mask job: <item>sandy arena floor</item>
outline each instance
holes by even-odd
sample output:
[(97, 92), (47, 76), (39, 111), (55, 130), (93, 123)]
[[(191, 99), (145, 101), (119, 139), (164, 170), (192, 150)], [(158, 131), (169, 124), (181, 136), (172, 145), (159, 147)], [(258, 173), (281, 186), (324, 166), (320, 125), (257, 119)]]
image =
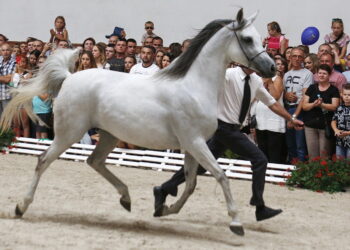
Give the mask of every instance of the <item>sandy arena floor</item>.
[[(45, 172), (38, 187), (34, 201), (22, 219), (12, 219), (16, 202), (25, 194), (31, 181), (36, 163), (36, 157), (10, 154), (12, 155), (0, 155), (0, 181), (1, 185), (0, 200), (0, 249), (153, 249), (305, 249), (350, 249), (350, 192), (335, 194), (317, 193), (305, 190), (290, 190), (286, 187), (270, 184), (266, 184), (265, 202), (273, 208), (281, 208), (285, 211), (277, 217), (259, 223), (255, 221), (254, 208), (248, 205), (251, 190), (249, 181), (231, 180), (231, 188), (239, 207), (241, 220), (244, 224), (246, 236), (242, 237), (232, 234), (228, 227), (230, 220), (227, 214), (226, 207), (221, 189), (212, 177), (198, 177), (198, 184), (195, 192), (179, 214), (160, 218), (153, 218), (153, 202), (152, 187), (168, 179), (173, 173), (109, 166), (113, 172), (128, 184), (132, 200), (132, 210), (130, 214), (119, 205), (119, 196), (113, 187), (84, 163), (58, 160)], [(168, 205), (175, 199), (168, 199)]]

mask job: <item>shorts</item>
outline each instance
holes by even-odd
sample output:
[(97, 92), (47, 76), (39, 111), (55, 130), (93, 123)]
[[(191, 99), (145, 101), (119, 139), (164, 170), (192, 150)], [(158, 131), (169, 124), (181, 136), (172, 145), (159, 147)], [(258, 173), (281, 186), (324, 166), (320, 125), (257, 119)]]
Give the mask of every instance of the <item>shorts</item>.
[(42, 114), (37, 114), (37, 116), (42, 120), (37, 122), (39, 123), (37, 124), (36, 125), (36, 132), (44, 133), (48, 133), (50, 129), (52, 126), (52, 113), (46, 113)]

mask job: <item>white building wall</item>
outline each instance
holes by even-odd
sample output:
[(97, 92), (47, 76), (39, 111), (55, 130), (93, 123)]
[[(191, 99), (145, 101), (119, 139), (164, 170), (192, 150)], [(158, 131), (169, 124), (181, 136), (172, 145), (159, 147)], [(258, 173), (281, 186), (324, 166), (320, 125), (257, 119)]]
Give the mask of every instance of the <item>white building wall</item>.
[(153, 20), (155, 24), (155, 33), (164, 38), (164, 45), (168, 46), (171, 42), (181, 42), (185, 39), (192, 37), (209, 22), (215, 19), (235, 18), (239, 6), (243, 6), (245, 15), (251, 15), (256, 9), (260, 12), (255, 24), (262, 37), (266, 36), (266, 24), (271, 21), (276, 21), (280, 23), (282, 30), (290, 40), (291, 45), (300, 45), (300, 37), (302, 30), (308, 26), (315, 26), (319, 28), (321, 35), (317, 44), (310, 49), (314, 50), (322, 42), (325, 34), (330, 32), (331, 19), (337, 17), (342, 18), (345, 24), (345, 32), (350, 34), (350, 1), (346, 0), (290, 0), (257, 0), (251, 1), (243, 0), (149, 0), (32, 0), (0, 0), (1, 13), (0, 18), (0, 32), (8, 36), (10, 40), (24, 41), (29, 35), (47, 41), (49, 38), (49, 31), (53, 26), (54, 18), (59, 15), (63, 15), (66, 19), (70, 40), (75, 43), (82, 42), (85, 38), (92, 36), (98, 41), (106, 41), (105, 36), (113, 31), (114, 26), (119, 26), (125, 28), (128, 38), (134, 38), (139, 42), (144, 30), (144, 21)]

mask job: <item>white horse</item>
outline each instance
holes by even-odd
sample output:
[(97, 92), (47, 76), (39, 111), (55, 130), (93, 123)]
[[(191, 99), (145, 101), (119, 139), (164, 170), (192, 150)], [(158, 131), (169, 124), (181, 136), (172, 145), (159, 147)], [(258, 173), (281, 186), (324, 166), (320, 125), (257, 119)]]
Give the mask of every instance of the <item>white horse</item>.
[(41, 175), (55, 159), (74, 143), (78, 141), (88, 129), (93, 127), (100, 128), (100, 141), (86, 162), (115, 187), (121, 195), (120, 204), (130, 212), (131, 202), (127, 186), (105, 167), (105, 159), (115, 146), (118, 139), (147, 148), (160, 149), (183, 149), (185, 153), (185, 162), (186, 186), (181, 198), (170, 207), (164, 206), (161, 215), (178, 213), (196, 186), (196, 172), (199, 163), (215, 177), (222, 187), (227, 204), (228, 213), (232, 218), (230, 230), (239, 235), (244, 233), (230, 189), (228, 180), (205, 143), (213, 134), (217, 127), (217, 101), (218, 91), (224, 81), (226, 67), (230, 62), (234, 61), (260, 72), (261, 76), (272, 77), (275, 73), (275, 66), (273, 61), (262, 48), (260, 36), (252, 24), (257, 14), (247, 19), (243, 18), (242, 8), (237, 15), (236, 20), (216, 20), (208, 24), (192, 41), (189, 49), (168, 67), (152, 76), (133, 75), (98, 69), (93, 69), (71, 74), (78, 54), (78, 50), (62, 50), (49, 57), (36, 78), (32, 79), (29, 84), (17, 90), (17, 94), (6, 108), (0, 123), (4, 131), (9, 127), (19, 105), (23, 105), (31, 117), (35, 119), (30, 107), (30, 102), (33, 96), (45, 93), (57, 96), (53, 109), (55, 117), (54, 121), (55, 137), (51, 146), (39, 158), (32, 183), (22, 202), (18, 203), (15, 211), (17, 216), (22, 216), (32, 201)]

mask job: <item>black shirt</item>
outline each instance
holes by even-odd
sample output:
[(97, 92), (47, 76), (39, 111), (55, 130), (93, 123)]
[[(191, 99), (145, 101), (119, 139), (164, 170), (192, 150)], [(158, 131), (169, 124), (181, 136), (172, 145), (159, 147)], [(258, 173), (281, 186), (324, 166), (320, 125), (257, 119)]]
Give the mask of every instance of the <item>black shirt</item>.
[[(323, 129), (325, 128), (325, 122), (324, 117), (326, 117), (327, 121), (331, 121), (332, 117), (334, 113), (333, 111), (324, 110), (324, 111), (319, 107), (315, 107), (310, 110), (304, 112), (304, 121), (305, 125), (312, 128)], [(323, 102), (327, 104), (331, 104), (332, 102), (332, 98), (340, 98), (339, 91), (335, 86), (331, 85), (330, 85), (328, 89), (324, 91), (320, 91), (319, 88), (319, 84), (316, 83), (309, 86), (309, 87), (306, 91), (305, 95), (309, 96), (309, 103), (312, 103), (320, 97), (321, 99), (322, 97)]]

